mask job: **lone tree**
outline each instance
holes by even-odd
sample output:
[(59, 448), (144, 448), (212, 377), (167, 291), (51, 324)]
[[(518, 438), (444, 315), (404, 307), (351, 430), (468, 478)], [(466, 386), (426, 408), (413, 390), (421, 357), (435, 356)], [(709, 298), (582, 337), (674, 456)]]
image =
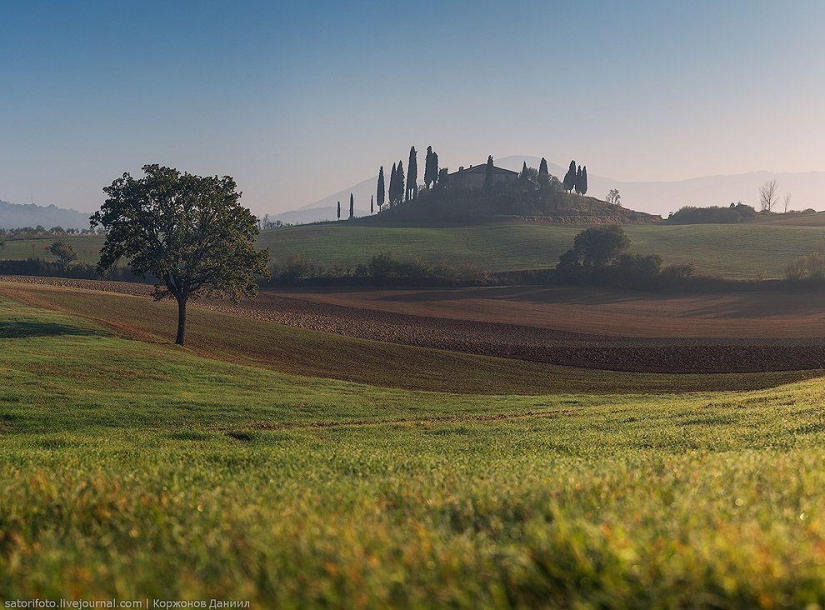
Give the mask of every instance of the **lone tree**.
[(374, 197), (371, 196), (370, 207), (370, 214), (374, 214)]
[(49, 252), (53, 255), (57, 257), (59, 267), (64, 270), (79, 257), (72, 246), (61, 241), (55, 241), (49, 247)]
[(493, 168), (494, 166), (493, 161), (493, 157), (490, 155), (488, 158), (486, 165), (485, 172), (484, 184), (485, 188), (492, 186), (493, 178)]
[(141, 278), (149, 274), (158, 279), (153, 293), (154, 299), (174, 298), (178, 305), (177, 345), (184, 345), (187, 301), (215, 293), (236, 300), (242, 296), (251, 297), (257, 294), (256, 276), (266, 276), (270, 252), (256, 249), (256, 237), (259, 231), (256, 217), (238, 202), (241, 196), (232, 177), (201, 177), (156, 164), (143, 166), (144, 178), (136, 179), (126, 173), (104, 189), (108, 199), (91, 218), (91, 228), (102, 227), (108, 231), (97, 268), (102, 273), (126, 256), (131, 271)]
[(383, 166), (381, 166), (379, 172), (377, 187), (377, 201), (379, 209), (383, 205), (385, 198), (385, 182)]
[[(615, 189), (610, 189), (605, 199), (607, 203), (621, 207), (621, 197), (618, 190), (614, 188)], [(732, 207), (735, 204), (731, 204)]]
[(407, 182), (405, 194), (405, 200), (409, 201), (411, 199), (415, 198), (417, 191), (417, 152), (413, 146), (410, 150), (408, 166)]
[(350, 196), (349, 213), (349, 219), (352, 219), (354, 216), (354, 198), (352, 192)]
[(339, 200), (337, 203), (337, 219), (340, 220), (341, 216), (341, 205)]
[(585, 195), (588, 189), (587, 169), (585, 165), (581, 170), (581, 173), (578, 179), (577, 188), (578, 192), (582, 195)]
[(607, 266), (618, 258), (630, 246), (630, 240), (620, 226), (613, 225), (605, 227), (595, 227), (584, 230), (575, 236), (573, 247), (560, 257), (559, 268), (566, 269), (577, 267), (594, 268)]
[(565, 176), (563, 180), (563, 185), (565, 190), (569, 192), (573, 190), (576, 185), (576, 176), (577, 172), (576, 168), (576, 164), (574, 160), (571, 160), (568, 171)]
[(778, 201), (778, 185), (776, 180), (772, 180), (764, 183), (759, 189), (761, 210), (764, 211), (771, 212), (773, 207)]

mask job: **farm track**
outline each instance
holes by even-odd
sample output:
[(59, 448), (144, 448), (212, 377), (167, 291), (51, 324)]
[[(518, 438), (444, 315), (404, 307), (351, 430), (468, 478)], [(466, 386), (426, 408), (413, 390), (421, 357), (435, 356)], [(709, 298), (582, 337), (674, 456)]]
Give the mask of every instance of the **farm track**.
[[(630, 372), (669, 373), (734, 373), (825, 369), (825, 338), (736, 337), (732, 338), (695, 337), (625, 337), (571, 332), (527, 325), (417, 315), (317, 301), (305, 293), (293, 295), (265, 291), (257, 299), (236, 304), (218, 300), (193, 302), (196, 307), (318, 331), (385, 342), (576, 367)], [(147, 285), (55, 278), (0, 277), (1, 280), (139, 295), (147, 295), (151, 289)]]

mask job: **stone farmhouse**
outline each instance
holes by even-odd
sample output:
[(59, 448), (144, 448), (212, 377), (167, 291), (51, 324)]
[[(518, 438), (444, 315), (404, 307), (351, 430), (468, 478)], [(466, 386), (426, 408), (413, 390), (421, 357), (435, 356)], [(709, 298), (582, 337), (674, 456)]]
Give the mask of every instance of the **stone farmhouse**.
[[(450, 188), (465, 188), (469, 189), (480, 188), (484, 186), (486, 170), (486, 164), (481, 164), (467, 168), (459, 167), (458, 171), (449, 174), (449, 182)], [(493, 166), (492, 173), (492, 184), (513, 182), (518, 179), (519, 173), (513, 171)]]

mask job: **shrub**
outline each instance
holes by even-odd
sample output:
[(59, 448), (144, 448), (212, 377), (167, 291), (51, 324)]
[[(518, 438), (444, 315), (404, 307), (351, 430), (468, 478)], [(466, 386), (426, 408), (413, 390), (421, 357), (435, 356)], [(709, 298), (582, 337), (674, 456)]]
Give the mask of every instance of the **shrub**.
[(691, 206), (684, 206), (675, 213), (671, 213), (665, 221), (669, 224), (731, 224), (751, 221), (757, 218), (757, 213), (754, 208), (741, 203), (735, 204), (731, 203), (729, 207), (712, 206), (703, 208)]
[(825, 258), (818, 253), (802, 257), (789, 265), (786, 270), (786, 280), (793, 282), (820, 283), (825, 279)]

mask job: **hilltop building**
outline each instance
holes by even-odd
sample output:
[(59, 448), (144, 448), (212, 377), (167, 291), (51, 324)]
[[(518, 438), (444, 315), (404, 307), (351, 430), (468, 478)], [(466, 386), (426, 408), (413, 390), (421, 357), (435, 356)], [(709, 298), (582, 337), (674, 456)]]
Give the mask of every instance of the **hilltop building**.
[[(468, 168), (459, 167), (458, 171), (448, 174), (450, 188), (465, 188), (469, 189), (482, 188), (485, 182), (486, 168), (486, 164), (475, 165)], [(519, 173), (513, 171), (493, 166), (492, 173), (492, 183), (495, 184), (512, 182), (518, 179)]]

